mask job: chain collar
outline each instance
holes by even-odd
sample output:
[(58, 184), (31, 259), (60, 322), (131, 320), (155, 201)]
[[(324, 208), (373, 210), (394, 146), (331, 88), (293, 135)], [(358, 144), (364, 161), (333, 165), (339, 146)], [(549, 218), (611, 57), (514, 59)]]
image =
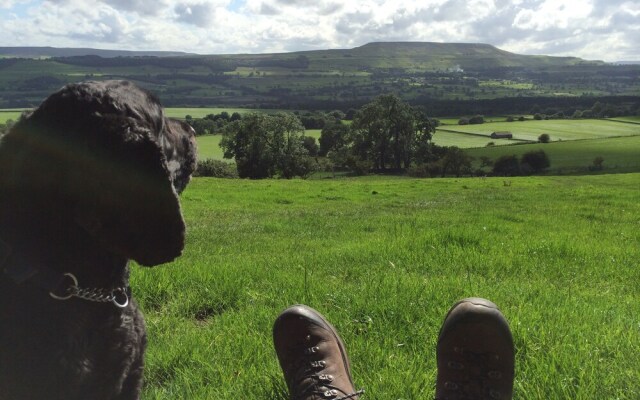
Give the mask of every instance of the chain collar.
[(103, 303), (111, 303), (120, 308), (125, 308), (129, 303), (130, 288), (120, 287), (112, 289), (94, 288), (83, 288), (79, 287), (77, 278), (71, 273), (65, 273), (64, 275), (71, 284), (67, 285), (62, 294), (57, 294), (52, 291), (48, 292), (53, 299), (64, 301), (74, 297), (89, 301)]
[(111, 303), (120, 309), (128, 306), (131, 292), (128, 286), (105, 289), (101, 288), (84, 288), (79, 285), (76, 276), (71, 273), (62, 273), (24, 258), (20, 254), (16, 254), (8, 244), (0, 239), (0, 271), (11, 278), (18, 286), (27, 282), (44, 290), (54, 299), (62, 301), (70, 299), (74, 297), (88, 301), (102, 303)]

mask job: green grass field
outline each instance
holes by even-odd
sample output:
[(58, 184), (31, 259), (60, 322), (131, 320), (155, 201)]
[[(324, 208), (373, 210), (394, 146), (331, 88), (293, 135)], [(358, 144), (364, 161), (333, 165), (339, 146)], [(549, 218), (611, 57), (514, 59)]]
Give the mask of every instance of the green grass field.
[(539, 121), (531, 120), (520, 122), (504, 122), (488, 123), (476, 125), (452, 126), (446, 126), (446, 129), (466, 133), (470, 133), (483, 134), (489, 136), (492, 132), (501, 131), (510, 131), (515, 139), (537, 141), (540, 134), (546, 133), (550, 135), (552, 141), (565, 140), (593, 139), (609, 137), (640, 135), (640, 125), (626, 123), (608, 120), (546, 120)]
[(434, 143), (440, 146), (456, 146), (460, 148), (477, 148), (486, 146), (489, 142), (493, 142), (497, 146), (512, 144), (517, 141), (509, 140), (496, 140), (489, 137), (472, 134), (452, 132), (439, 128), (433, 137), (433, 143)]
[[(197, 137), (198, 151), (198, 158), (201, 160), (212, 158), (211, 159), (223, 160), (223, 152), (219, 145), (222, 135), (205, 135)], [(321, 130), (306, 130), (305, 135), (313, 137), (319, 139)]]
[(8, 110), (0, 110), (0, 124), (4, 124), (7, 120), (11, 120), (15, 121), (19, 118), (22, 113), (23, 110), (10, 109)]
[(223, 151), (219, 145), (222, 135), (206, 135), (197, 137), (198, 155), (199, 160), (211, 159), (222, 160), (223, 158)]
[[(225, 111), (231, 115), (235, 112), (242, 114), (253, 112), (266, 112), (263, 110), (252, 109), (236, 108), (218, 108), (205, 107), (201, 108), (165, 108), (165, 114), (170, 117), (175, 118), (184, 119), (186, 115), (190, 115), (194, 118), (203, 118), (210, 114), (218, 114)], [(269, 112), (273, 112), (270, 109)]]
[(516, 347), (515, 399), (640, 399), (640, 264), (640, 173), (595, 176), (512, 178), (510, 186), (503, 186), (503, 179), (413, 179), (373, 177), (317, 181), (194, 179), (181, 198), (188, 227), (187, 243), (183, 256), (169, 265), (153, 269), (134, 268), (131, 286), (146, 315), (149, 338), (143, 399), (248, 399), (285, 400), (284, 385), (272, 345), (271, 326), (279, 312), (293, 303), (305, 303), (324, 313), (344, 337), (351, 359), (355, 385), (367, 389), (366, 399), (432, 399), (436, 375), (435, 343), (444, 314), (456, 300), (469, 296), (487, 297), (498, 304), (510, 322)]
[(620, 117), (612, 118), (609, 120), (615, 121), (628, 122), (640, 124), (640, 116), (631, 116), (627, 117)]
[(541, 149), (546, 152), (550, 160), (551, 165), (549, 173), (562, 173), (587, 172), (589, 166), (593, 165), (593, 160), (597, 157), (603, 157), (605, 170), (609, 172), (633, 172), (640, 171), (640, 136), (625, 137), (557, 142), (545, 144), (536, 143), (532, 144), (509, 146), (498, 146), (481, 148), (467, 149), (467, 153), (476, 158), (476, 164), (480, 163), (478, 158), (485, 155), (494, 160), (503, 155), (510, 155), (514, 154), (520, 156), (526, 152)]

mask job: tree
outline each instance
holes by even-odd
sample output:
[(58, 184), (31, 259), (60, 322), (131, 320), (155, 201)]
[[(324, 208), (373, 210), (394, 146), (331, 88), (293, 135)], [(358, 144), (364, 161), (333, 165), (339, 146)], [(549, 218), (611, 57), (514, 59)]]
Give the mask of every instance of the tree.
[(596, 156), (598, 157), (595, 157), (590, 168), (590, 170), (597, 170), (595, 171), (603, 170), (604, 168), (604, 164), (603, 166), (604, 160), (604, 158), (600, 156)]
[(305, 148), (310, 156), (314, 157), (318, 155), (319, 149), (318, 145), (315, 138), (310, 136), (305, 136), (301, 138), (303, 147)]
[(466, 172), (470, 172), (473, 158), (467, 154), (461, 149), (456, 146), (446, 147), (446, 152), (444, 156), (441, 160), (442, 170), (442, 178), (448, 173), (454, 174), (457, 177)]
[(302, 137), (304, 129), (297, 117), (291, 114), (281, 114), (271, 115), (254, 113), (247, 115), (240, 120), (228, 124), (220, 144), (223, 150), (225, 158), (235, 158), (239, 176), (243, 178), (249, 178), (256, 179), (272, 177), (277, 174), (285, 178), (291, 178), (295, 176), (306, 176), (309, 172), (308, 151), (304, 148)]
[(480, 156), (480, 158), (479, 158), (481, 163), (480, 168), (493, 166), (494, 162), (492, 161), (490, 157), (486, 156)]
[(419, 128), (417, 114), (409, 105), (401, 101), (399, 97), (391, 94), (380, 96), (360, 109), (356, 114), (352, 124), (353, 134), (353, 147), (355, 154), (363, 160), (370, 160), (374, 169), (385, 170), (388, 166), (397, 169), (410, 167), (416, 133)]
[(216, 132), (217, 124), (213, 120), (205, 118), (199, 118), (195, 119), (191, 119), (186, 121), (191, 125), (194, 130), (196, 135), (203, 135), (212, 134)]
[(436, 147), (432, 141), (433, 135), (437, 126), (439, 125), (439, 121), (427, 117), (426, 114), (418, 112), (416, 115), (416, 131), (413, 144), (412, 145), (412, 161), (419, 164), (432, 162), (437, 158), (435, 155)]
[(538, 141), (541, 143), (548, 143), (550, 142), (550, 138), (549, 134), (543, 133), (538, 137)]
[(481, 115), (475, 115), (469, 119), (469, 124), (483, 124), (484, 122), (484, 117)]
[(506, 176), (515, 176), (520, 174), (520, 165), (517, 155), (503, 155), (497, 159), (494, 163), (493, 170), (493, 175)]
[(537, 173), (541, 172), (550, 166), (550, 161), (546, 153), (542, 150), (535, 150), (523, 154), (520, 162), (521, 168), (524, 172), (530, 172)]
[(320, 145), (318, 155), (325, 157), (330, 151), (334, 151), (346, 147), (350, 140), (349, 130), (350, 132), (349, 126), (338, 121), (334, 121), (329, 123), (322, 129), (319, 141)]

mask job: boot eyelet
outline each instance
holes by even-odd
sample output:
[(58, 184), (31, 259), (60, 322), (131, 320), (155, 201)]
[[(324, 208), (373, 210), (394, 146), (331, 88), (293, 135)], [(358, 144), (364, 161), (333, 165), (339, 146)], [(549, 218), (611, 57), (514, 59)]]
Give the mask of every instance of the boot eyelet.
[(338, 391), (333, 389), (332, 390), (328, 390), (324, 392), (324, 397), (327, 398), (332, 398), (338, 395)]
[(326, 366), (326, 362), (321, 360), (322, 361), (314, 361), (310, 363), (311, 367), (314, 368), (323, 368)]
[(304, 351), (306, 355), (312, 354), (317, 352), (319, 351), (319, 347), (315, 346), (314, 347), (308, 348)]
[(453, 361), (451, 361), (447, 363), (447, 366), (452, 369), (459, 370), (460, 370), (464, 369), (464, 365), (461, 363)]
[(329, 383), (333, 381), (334, 379), (335, 378), (331, 375), (327, 374), (323, 374), (318, 376), (319, 380), (323, 381), (324, 382)]
[(452, 382), (446, 382), (445, 384), (445, 388), (449, 390), (455, 391), (458, 390), (459, 386), (456, 383)]

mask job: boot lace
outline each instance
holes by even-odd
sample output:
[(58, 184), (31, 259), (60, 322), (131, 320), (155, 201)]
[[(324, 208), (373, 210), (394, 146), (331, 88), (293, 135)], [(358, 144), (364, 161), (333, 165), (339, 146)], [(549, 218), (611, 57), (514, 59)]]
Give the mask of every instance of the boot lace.
[(315, 398), (319, 399), (336, 400), (348, 400), (357, 399), (364, 394), (363, 388), (350, 394), (331, 384), (335, 378), (331, 375), (322, 373), (326, 366), (326, 361), (322, 360), (314, 360), (312, 356), (320, 350), (317, 346), (305, 347), (294, 349), (291, 350), (297, 352), (302, 351), (305, 356), (300, 358), (300, 364), (295, 366), (295, 370), (292, 381), (290, 385), (292, 399), (297, 400), (311, 399)]

